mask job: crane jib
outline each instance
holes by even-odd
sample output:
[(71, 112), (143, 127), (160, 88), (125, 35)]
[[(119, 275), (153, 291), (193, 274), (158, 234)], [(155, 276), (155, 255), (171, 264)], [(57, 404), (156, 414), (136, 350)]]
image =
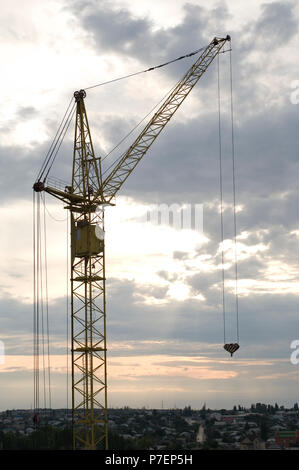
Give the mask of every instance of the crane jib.
[(182, 79), (160, 107), (137, 138), (103, 182), (102, 187), (102, 192), (105, 200), (110, 201), (116, 194), (120, 188), (139, 162), (147, 152), (150, 147), (177, 110), (188, 95), (195, 85), (224, 46), (227, 41), (231, 41), (228, 35), (224, 38), (214, 38), (208, 46), (203, 51), (200, 56), (196, 61), (189, 69)]

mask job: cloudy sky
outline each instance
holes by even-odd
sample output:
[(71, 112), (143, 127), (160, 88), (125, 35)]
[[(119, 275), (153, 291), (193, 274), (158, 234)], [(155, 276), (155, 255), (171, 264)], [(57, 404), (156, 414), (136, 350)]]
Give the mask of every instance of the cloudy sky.
[[(221, 287), (221, 252), (224, 251), (227, 341), (236, 342), (236, 319), (234, 289), (234, 260), (230, 124), (229, 53), (220, 56), (223, 155), (224, 223), (224, 243), (220, 244), (217, 66), (214, 62), (122, 188), (116, 200), (117, 206), (107, 211), (106, 221), (108, 297), (107, 311), (109, 360), (108, 369), (109, 405), (161, 407), (190, 406), (217, 408), (263, 402), (291, 405), (298, 400), (299, 365), (290, 363), (291, 342), (299, 338), (299, 222), (298, 103), (299, 74), (297, 61), (299, 8), (296, 1), (217, 1), (151, 0), (101, 0), (1, 0), (1, 23), (2, 97), (0, 111), (1, 207), (0, 339), (5, 345), (5, 357), (0, 366), (0, 409), (30, 407), (33, 401), (32, 318), (32, 186), (73, 91), (159, 64), (207, 45), (213, 37), (231, 35), (232, 43), (236, 165), (237, 227), (240, 350), (231, 358), (223, 349), (223, 325)], [(103, 157), (162, 99), (194, 61), (194, 56), (154, 72), (87, 91), (86, 105), (96, 153)], [(66, 281), (66, 214), (62, 207), (47, 196), (48, 253), (53, 407), (65, 406), (67, 398)], [(203, 232), (147, 222), (144, 216), (149, 204), (203, 204)], [(73, 131), (71, 127), (51, 174), (69, 182), (71, 173)], [(104, 161), (107, 166), (119, 155), (115, 152)]]

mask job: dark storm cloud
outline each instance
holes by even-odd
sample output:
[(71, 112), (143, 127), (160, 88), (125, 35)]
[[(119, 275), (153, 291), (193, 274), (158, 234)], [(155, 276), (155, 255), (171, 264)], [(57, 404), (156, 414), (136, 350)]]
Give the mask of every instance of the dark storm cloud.
[(95, 43), (108, 52), (114, 50), (120, 53), (124, 53), (129, 56), (131, 51), (135, 49), (137, 44), (144, 48), (149, 41), (149, 31), (151, 27), (151, 22), (147, 19), (142, 19), (136, 18), (127, 10), (123, 8), (119, 9), (114, 8), (112, 3), (108, 2), (101, 2), (101, 4), (96, 6), (94, 2), (73, 2), (70, 6), (77, 16), (88, 33), (94, 37)]
[(19, 119), (25, 120), (30, 119), (36, 116), (38, 116), (38, 110), (31, 106), (23, 106), (25, 107), (21, 107), (17, 110), (16, 114)]
[[(296, 116), (297, 112), (296, 106), (287, 105), (282, 108), (273, 108), (271, 113), (267, 111), (249, 119), (235, 129), (237, 204), (243, 205), (243, 210), (237, 215), (238, 231), (267, 229), (276, 226), (289, 231), (296, 228), (298, 223), (297, 208), (299, 196), (297, 185), (299, 170), (296, 151), (299, 145)], [(219, 202), (219, 156), (216, 120), (216, 115), (203, 113), (197, 120), (191, 120), (184, 124), (175, 120), (170, 123), (133, 173), (119, 193), (131, 196), (147, 203), (202, 203), (204, 210), (204, 233), (218, 241), (220, 234), (219, 217), (215, 206), (210, 208), (210, 201)], [(228, 141), (224, 141), (223, 164), (223, 179), (224, 201), (232, 204), (232, 170), (231, 153)], [(231, 209), (225, 211), (224, 217), (225, 225), (225, 237), (233, 237)]]
[[(19, 199), (32, 199), (32, 187), (42, 166), (57, 131), (58, 125), (56, 120), (47, 118), (43, 119), (38, 110), (32, 106), (23, 106), (16, 109), (14, 117), (3, 124), (0, 128), (0, 134), (14, 142), (12, 136), (14, 131), (25, 122), (29, 122), (37, 118), (41, 124), (44, 124), (45, 130), (49, 138), (42, 143), (39, 142), (40, 136), (33, 131), (30, 135), (31, 140), (23, 144), (16, 145), (13, 143), (4, 145), (0, 143), (0, 159), (4, 163), (2, 169), (0, 177), (0, 204)], [(73, 150), (72, 137), (70, 132), (68, 132), (60, 149), (59, 157), (54, 162), (52, 174), (68, 182)]]
[[(225, 2), (210, 10), (188, 2), (183, 6), (184, 16), (182, 22), (172, 27), (156, 29), (149, 17), (137, 18), (127, 9), (116, 7), (112, 2), (104, 1), (99, 4), (92, 1), (82, 2), (70, 2), (69, 8), (76, 16), (85, 31), (93, 41), (96, 49), (102, 54), (113, 53), (137, 59), (145, 66), (153, 66), (190, 52), (208, 44), (214, 36), (224, 36), (228, 33), (225, 29), (225, 21), (230, 16)], [(181, 73), (185, 73), (189, 60), (173, 64), (167, 68), (165, 73), (173, 75), (177, 78)]]
[[(123, 355), (168, 353), (170, 348), (178, 354), (194, 356), (194, 352), (198, 347), (198, 355), (209, 352), (218, 356), (222, 350), (221, 343), (223, 339), (223, 323), (220, 291), (206, 301), (187, 300), (183, 301), (171, 301), (164, 305), (147, 305), (140, 301), (144, 295), (154, 295), (160, 299), (162, 294), (161, 290), (148, 292), (144, 285), (140, 285), (134, 281), (111, 279), (107, 287), (107, 334), (111, 344), (118, 341), (123, 341), (136, 346), (131, 350), (120, 351)], [(270, 292), (241, 297), (239, 316), (241, 343), (240, 357), (263, 358), (271, 357), (288, 359), (291, 351), (290, 346), (291, 341), (298, 338), (298, 323), (297, 319), (298, 295), (290, 294), (275, 295)], [(2, 298), (0, 302), (0, 340), (4, 340), (7, 354), (32, 354), (32, 305), (24, 304), (14, 299)], [(66, 319), (65, 299), (57, 299), (50, 307), (51, 354), (65, 354)], [(233, 295), (226, 293), (226, 304), (232, 306), (226, 312), (227, 339), (234, 341), (236, 337), (236, 320)], [(213, 282), (213, 276), (196, 276), (189, 280), (191, 284), (206, 294)], [(154, 349), (141, 341), (162, 341)], [(112, 356), (118, 353), (117, 349), (111, 352)], [(213, 351), (209, 349), (211, 345), (215, 345)]]
[[(5, 163), (1, 172), (0, 179), (0, 205), (5, 204), (10, 201), (32, 199), (32, 188), (35, 181), (44, 161), (51, 143), (50, 140), (43, 144), (37, 144), (27, 147), (11, 145), (4, 146), (0, 146), (0, 159)], [(56, 160), (51, 171), (51, 176), (59, 178), (68, 183), (70, 179), (70, 171), (72, 163), (73, 145), (71, 140), (66, 139), (61, 148), (59, 156)]]
[(279, 45), (284, 45), (298, 32), (297, 20), (294, 13), (294, 2), (272, 2), (272, 3), (261, 5), (262, 13), (255, 26), (256, 38), (259, 42), (263, 42), (265, 47), (268, 47), (275, 43)]
[(153, 297), (155, 299), (164, 299), (168, 290), (167, 286), (158, 287), (149, 285), (142, 285), (144, 286), (139, 286), (134, 295), (137, 297), (139, 297), (143, 298), (144, 296), (145, 295), (149, 297)]
[[(238, 260), (238, 273), (240, 279), (258, 279), (261, 277), (261, 273), (265, 266), (265, 260), (263, 256), (264, 255), (258, 256), (257, 255), (252, 258), (245, 260)], [(234, 279), (235, 271), (235, 266), (231, 266), (233, 267), (227, 272), (227, 277), (230, 279)]]
[(183, 259), (187, 257), (188, 257), (188, 252), (178, 251), (174, 251), (173, 256), (174, 259)]
[[(0, 298), (0, 340), (4, 341), (6, 354), (13, 355), (31, 355), (33, 352), (32, 346), (33, 336), (33, 304), (22, 302), (8, 295), (6, 295)], [(51, 343), (61, 340), (63, 345), (65, 341), (66, 329), (66, 309), (65, 311), (66, 300), (64, 299), (56, 299), (49, 307), (49, 319)], [(61, 348), (57, 345), (51, 348), (51, 354), (65, 353), (65, 346)], [(40, 318), (40, 339), (42, 344), (43, 339), (41, 317)], [(46, 325), (46, 313), (44, 310), (44, 325)], [(46, 337), (46, 331), (44, 330), (44, 337)]]
[(38, 150), (36, 149), (32, 151), (26, 150), (20, 146), (0, 146), (0, 155), (1, 161), (5, 162), (0, 178), (1, 196), (1, 204), (10, 200), (17, 199), (27, 199), (32, 197), (32, 186), (37, 174), (37, 169), (40, 164), (38, 157)]
[[(217, 344), (221, 343), (223, 332), (221, 302), (220, 291), (217, 304), (217, 294), (207, 302), (188, 300), (183, 302), (173, 301), (166, 305), (145, 305), (136, 300), (133, 294), (139, 292), (141, 286), (131, 281), (121, 281), (114, 280), (108, 291), (109, 306), (108, 325), (110, 341), (120, 340), (159, 340), (163, 339), (196, 342), (204, 344), (212, 343)], [(290, 349), (290, 342), (295, 339), (298, 324), (296, 316), (298, 296), (293, 294), (283, 294), (277, 295), (269, 293), (240, 298), (240, 332), (245, 353), (249, 351), (254, 358), (254, 348), (266, 356), (272, 353), (274, 357), (289, 357)], [(227, 332), (233, 341), (235, 338), (236, 320), (235, 316), (233, 295), (227, 294), (227, 301), (231, 308), (227, 313)], [(205, 280), (203, 275), (204, 293), (209, 287), (209, 282)], [(262, 352), (264, 344), (267, 344), (268, 350)], [(272, 343), (274, 336), (276, 340)]]
[[(250, 91), (251, 100), (248, 99), (249, 86), (240, 85), (240, 106), (254, 109), (256, 102), (261, 99), (264, 89), (260, 83), (257, 87), (257, 79), (264, 77), (266, 67), (275, 59), (273, 53), (287, 44), (297, 31), (297, 19), (294, 9), (295, 2), (275, 2), (261, 5), (256, 20), (250, 21), (240, 29), (236, 22), (227, 32), (226, 24), (233, 19), (233, 15), (226, 2), (222, 2), (213, 8), (208, 8), (187, 2), (183, 7), (183, 19), (173, 27), (154, 29), (152, 22), (149, 17), (137, 18), (127, 9), (117, 7), (108, 1), (100, 4), (91, 1), (70, 3), (69, 8), (75, 15), (85, 32), (93, 42), (98, 53), (103, 54), (109, 53), (137, 59), (145, 66), (152, 66), (176, 57), (202, 46), (207, 45), (214, 36), (225, 36), (228, 32), (233, 39), (234, 61), (238, 66), (234, 72), (235, 78), (239, 83), (241, 79), (251, 84)], [(189, 66), (187, 61), (180, 61), (164, 69), (164, 73), (179, 78)], [(211, 66), (208, 79), (205, 75), (201, 80), (201, 86), (204, 90), (211, 81), (215, 80), (216, 68)], [(272, 55), (263, 60), (250, 60), (252, 54), (267, 52), (271, 46)]]
[(16, 109), (14, 118), (6, 121), (1, 124), (0, 130), (0, 134), (5, 135), (14, 130), (15, 130), (16, 126), (21, 123), (27, 121), (31, 120), (31, 119), (39, 117), (38, 110), (32, 106), (23, 106)]
[[(207, 297), (209, 290), (214, 289), (215, 285), (221, 285), (219, 283), (221, 275), (219, 271), (211, 273), (204, 272), (198, 273), (194, 275), (189, 276), (187, 280), (188, 284), (192, 287), (193, 294), (195, 295), (202, 294)], [(213, 291), (211, 299), (215, 306), (217, 303), (217, 297)], [(218, 301), (220, 301), (220, 294), (218, 297)], [(214, 303), (213, 301), (214, 298)]]
[(35, 146), (35, 148), (30, 150), (19, 146), (5, 146), (0, 147), (0, 157), (1, 161), (5, 162), (0, 178), (1, 196), (1, 204), (18, 199), (32, 199), (32, 187), (38, 172), (41, 166), (41, 155), (45, 155), (45, 146)]

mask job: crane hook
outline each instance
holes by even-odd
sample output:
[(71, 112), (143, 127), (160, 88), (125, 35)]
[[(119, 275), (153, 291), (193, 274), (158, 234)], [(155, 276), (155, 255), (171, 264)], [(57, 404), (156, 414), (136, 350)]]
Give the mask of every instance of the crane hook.
[(233, 355), (239, 348), (240, 347), (238, 343), (228, 343), (223, 346), (225, 350), (229, 352), (231, 355), (232, 357)]

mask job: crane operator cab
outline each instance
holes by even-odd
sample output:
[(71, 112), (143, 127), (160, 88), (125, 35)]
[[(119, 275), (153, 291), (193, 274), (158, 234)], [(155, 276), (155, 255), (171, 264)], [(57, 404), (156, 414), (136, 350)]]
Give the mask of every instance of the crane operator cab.
[(73, 250), (73, 257), (79, 257), (91, 255), (95, 255), (99, 253), (103, 252), (104, 241), (99, 238), (96, 224), (91, 224), (84, 220), (81, 220), (76, 223), (73, 222), (72, 226)]

